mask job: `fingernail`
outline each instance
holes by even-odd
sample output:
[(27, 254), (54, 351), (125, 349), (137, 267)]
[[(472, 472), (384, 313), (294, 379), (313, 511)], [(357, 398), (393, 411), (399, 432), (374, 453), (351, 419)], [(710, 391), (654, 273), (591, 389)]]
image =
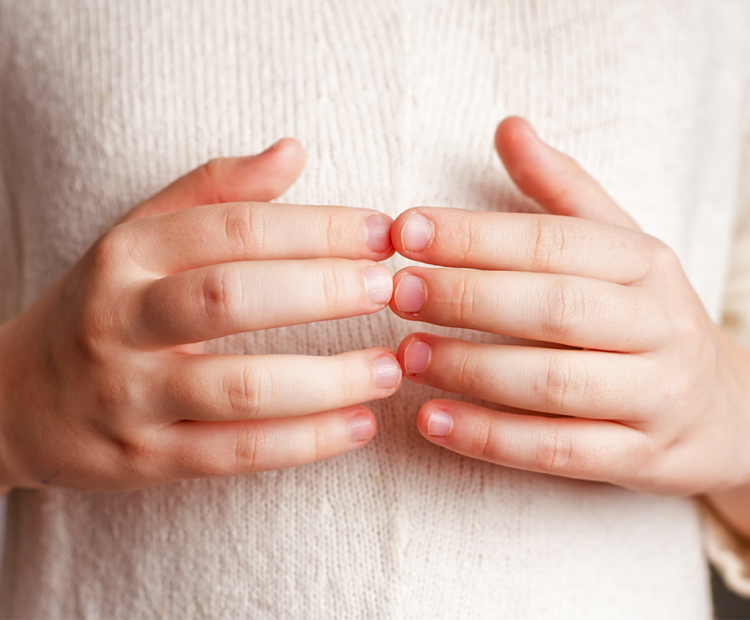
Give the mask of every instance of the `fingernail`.
[(349, 427), (350, 437), (353, 442), (360, 442), (371, 438), (373, 434), (373, 426), (371, 420), (366, 416), (362, 414), (357, 414), (349, 423)]
[(377, 266), (371, 266), (364, 270), (365, 281), (367, 296), (372, 303), (378, 304), (387, 303), (391, 297), (393, 285), (391, 274), (384, 268)]
[(427, 424), (427, 433), (429, 437), (438, 437), (443, 438), (448, 436), (451, 432), (453, 423), (450, 415), (444, 411), (436, 408), (429, 416)]
[(375, 373), (375, 383), (377, 387), (383, 389), (396, 387), (401, 379), (401, 369), (397, 361), (391, 355), (387, 355), (377, 358), (374, 363)]
[(411, 252), (421, 252), (429, 245), (432, 235), (432, 227), (430, 221), (425, 217), (417, 213), (413, 213), (406, 221), (402, 229), (402, 244), (405, 250)]
[(417, 375), (423, 372), (428, 364), (430, 356), (431, 350), (429, 345), (423, 341), (414, 338), (407, 346), (404, 352), (404, 368), (407, 375)]
[(368, 218), (365, 223), (366, 238), (366, 242), (369, 249), (375, 252), (385, 252), (391, 248), (391, 243), (390, 234), (392, 222), (388, 219), (382, 216), (376, 215)]
[(399, 282), (395, 294), (395, 303), (396, 307), (400, 312), (409, 313), (417, 313), (421, 311), (425, 301), (425, 287), (424, 282), (420, 277), (409, 274), (403, 277)]

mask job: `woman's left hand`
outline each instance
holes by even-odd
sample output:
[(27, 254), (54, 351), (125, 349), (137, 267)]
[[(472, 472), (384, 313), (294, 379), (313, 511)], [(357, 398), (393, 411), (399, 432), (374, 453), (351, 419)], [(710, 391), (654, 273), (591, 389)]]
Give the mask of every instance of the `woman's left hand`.
[(401, 214), (392, 230), (393, 246), (405, 257), (444, 268), (409, 267), (396, 274), (391, 309), (403, 319), (471, 329), (566, 346), (517, 346), (478, 344), (422, 333), (410, 334), (399, 346), (398, 356), (410, 381), (498, 403), (505, 408), (498, 411), (451, 400), (432, 400), (421, 406), (418, 428), (429, 441), (465, 455), (516, 468), (611, 483), (652, 493), (693, 494), (733, 488), (750, 482), (750, 353), (730, 340), (709, 318), (674, 254), (664, 243), (644, 233), (574, 161), (541, 142), (522, 118), (508, 118), (498, 127), (495, 144), (506, 169), (521, 191), (538, 202), (549, 214), (496, 213), (420, 207)]

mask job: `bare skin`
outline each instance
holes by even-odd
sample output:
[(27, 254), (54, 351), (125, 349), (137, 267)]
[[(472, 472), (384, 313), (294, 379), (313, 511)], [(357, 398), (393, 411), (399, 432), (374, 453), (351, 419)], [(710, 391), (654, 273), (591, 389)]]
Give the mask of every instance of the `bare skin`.
[(185, 478), (231, 475), (293, 466), (331, 457), (361, 447), (373, 437), (377, 427), (372, 412), (358, 403), (392, 395), (401, 383), (401, 371), (392, 351), (380, 348), (328, 357), (285, 355), (205, 355), (203, 341), (235, 333), (372, 313), (384, 309), (392, 293), (392, 276), (377, 262), (392, 255), (389, 231), (392, 221), (373, 211), (349, 208), (268, 204), (294, 182), (304, 168), (305, 154), (298, 142), (287, 138), (257, 157), (215, 160), (184, 177), (138, 207), (107, 233), (33, 306), (0, 328), (0, 483), (7, 488), (57, 485), (92, 490), (122, 490), (161, 484)]
[[(640, 229), (575, 162), (541, 142), (522, 119), (509, 118), (498, 127), (495, 146), (517, 186), (548, 211), (548, 215), (488, 213), (429, 208), (409, 209), (392, 225), (375, 212), (337, 207), (265, 205), (292, 184), (304, 166), (304, 151), (290, 140), (255, 158), (215, 161), (183, 178), (140, 206), (108, 233), (33, 307), (0, 328), (0, 483), (33, 489), (49, 484), (99, 490), (138, 488), (190, 477), (221, 476), (299, 465), (358, 448), (376, 433), (373, 413), (356, 403), (391, 396), (400, 386), (401, 374), (387, 348), (330, 356), (203, 356), (203, 340), (243, 331), (376, 312), (387, 305), (392, 283), (376, 264), (395, 249), (407, 257), (445, 269), (410, 267), (396, 274), (391, 309), (402, 318), (528, 338), (567, 347), (518, 347), (475, 344), (419, 333), (406, 337), (397, 354), (409, 380), (496, 402), (507, 409), (497, 411), (449, 400), (430, 400), (420, 409), (418, 428), (429, 441), (463, 454), (511, 467), (615, 484), (655, 494), (705, 494), (728, 523), (750, 540), (750, 352), (732, 341), (709, 319), (673, 252)], [(364, 273), (379, 275), (368, 294)]]
[(499, 125), (494, 141), (503, 163), (520, 190), (540, 204), (549, 214), (493, 213), (418, 207), (400, 215), (391, 231), (395, 249), (408, 258), (444, 268), (407, 267), (394, 276), (393, 312), (405, 319), (519, 337), (567, 347), (482, 345), (417, 332), (404, 339), (397, 352), (408, 380), (504, 405), (500, 411), (445, 399), (428, 401), (420, 409), (417, 426), (428, 441), (463, 454), (506, 466), (570, 477), (607, 482), (650, 493), (690, 495), (704, 494), (735, 529), (750, 539), (750, 352), (727, 337), (709, 318), (673, 252), (661, 242), (641, 232), (635, 223), (576, 162), (544, 144), (521, 118), (509, 118)]

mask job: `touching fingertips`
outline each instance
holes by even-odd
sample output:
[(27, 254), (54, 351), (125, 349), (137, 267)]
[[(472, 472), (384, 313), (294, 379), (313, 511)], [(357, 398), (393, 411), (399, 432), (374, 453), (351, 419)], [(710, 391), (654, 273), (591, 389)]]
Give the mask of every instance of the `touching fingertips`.
[(392, 221), (380, 215), (375, 215), (368, 218), (365, 223), (365, 235), (368, 248), (373, 251), (379, 253), (388, 251), (391, 247), (391, 231)]
[(397, 387), (401, 379), (402, 374), (401, 369), (396, 359), (389, 355), (376, 358), (374, 364), (375, 383), (378, 388), (385, 389), (391, 389)]
[(427, 434), (429, 437), (440, 438), (444, 438), (449, 436), (453, 427), (453, 420), (451, 415), (440, 409), (434, 409), (429, 415), (427, 422)]
[(350, 437), (352, 442), (362, 442), (370, 439), (374, 434), (374, 427), (372, 421), (369, 416), (363, 413), (357, 413), (349, 421), (349, 429)]
[(385, 268), (378, 266), (365, 267), (364, 273), (367, 296), (372, 303), (381, 304), (387, 303), (390, 299), (392, 294), (393, 286), (392, 276)]
[(418, 339), (414, 338), (407, 346), (403, 354), (404, 366), (405, 373), (408, 375), (419, 375), (425, 370), (429, 362), (431, 351), (430, 346), (426, 343)]
[(407, 274), (399, 282), (394, 297), (396, 307), (400, 312), (413, 314), (421, 311), (424, 305), (425, 299), (425, 285), (423, 280), (417, 276)]
[(418, 213), (414, 213), (408, 217), (402, 228), (401, 238), (403, 249), (409, 252), (420, 252), (426, 249), (430, 243), (432, 238), (432, 226), (430, 220)]

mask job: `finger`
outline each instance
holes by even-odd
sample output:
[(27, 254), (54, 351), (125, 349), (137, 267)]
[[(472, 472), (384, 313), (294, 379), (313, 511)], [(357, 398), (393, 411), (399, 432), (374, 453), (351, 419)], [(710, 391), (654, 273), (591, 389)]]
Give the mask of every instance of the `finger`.
[(305, 261), (266, 261), (229, 263), (195, 269), (152, 281), (141, 293), (140, 317), (130, 332), (133, 346), (152, 348), (198, 342), (237, 333), (373, 313), (383, 308), (390, 300), (392, 289), (392, 276), (384, 267), (371, 261), (352, 261), (341, 259), (314, 259)]
[(510, 116), (500, 123), (495, 134), (495, 146), (500, 157), (511, 178), (521, 191), (553, 214), (583, 218), (632, 229), (638, 231), (638, 226), (575, 161), (541, 141), (525, 119)]
[(624, 486), (635, 486), (632, 464), (645, 447), (646, 437), (637, 430), (615, 422), (569, 418), (557, 418), (492, 411), (472, 404), (446, 400), (432, 400), (421, 407), (418, 417), (418, 428), (425, 438), (436, 444), (461, 454), (508, 467), (574, 478), (610, 482)]
[(326, 357), (291, 355), (269, 355), (247, 356), (225, 355), (202, 355), (182, 356), (171, 364), (164, 385), (164, 417), (171, 422), (183, 419), (210, 421), (231, 421), (252, 419), (297, 416), (336, 409), (390, 396), (399, 388), (402, 378), (401, 369), (392, 352), (383, 348), (378, 348)]
[(609, 351), (640, 352), (654, 349), (662, 344), (669, 333), (666, 313), (659, 303), (641, 287), (628, 287), (582, 277), (512, 272), (488, 272), (458, 269), (443, 269), (410, 267), (397, 273), (394, 279), (394, 293), (391, 303), (392, 310), (402, 318), (452, 327), (464, 328), (534, 340)]
[(169, 479), (226, 476), (253, 473), (297, 466), (329, 458), (364, 446), (376, 433), (376, 422), (372, 412), (360, 406), (340, 410), (292, 418), (217, 423), (185, 421), (163, 428), (158, 437), (162, 461), (161, 474)]
[(524, 410), (590, 418), (639, 422), (665, 406), (667, 402), (659, 402), (654, 396), (664, 393), (661, 374), (652, 362), (637, 356), (590, 351), (559, 350), (542, 348), (477, 344), (423, 333), (406, 336), (398, 348), (398, 357), (410, 381)]
[(229, 202), (250, 201), (267, 202), (281, 196), (297, 179), (305, 166), (306, 154), (300, 143), (293, 139), (287, 138), (279, 141), (257, 156), (213, 159), (180, 178), (136, 207), (121, 220), (127, 221), (180, 210), (201, 205), (209, 205)]
[(550, 215), (466, 211), (456, 209), (420, 207), (406, 211), (398, 217), (392, 228), (392, 239), (395, 249), (406, 257), (421, 262), (449, 267), (553, 273), (582, 276), (624, 284), (638, 282), (649, 274), (656, 255), (663, 245), (655, 239), (639, 232), (582, 219)]
[(390, 237), (391, 219), (375, 211), (344, 207), (287, 205), (262, 203), (234, 203), (224, 205), (206, 206), (123, 224), (110, 230), (109, 241), (126, 250), (128, 256), (143, 268), (157, 274), (164, 275), (204, 266), (243, 260), (302, 259), (321, 257), (382, 260), (392, 253)]

